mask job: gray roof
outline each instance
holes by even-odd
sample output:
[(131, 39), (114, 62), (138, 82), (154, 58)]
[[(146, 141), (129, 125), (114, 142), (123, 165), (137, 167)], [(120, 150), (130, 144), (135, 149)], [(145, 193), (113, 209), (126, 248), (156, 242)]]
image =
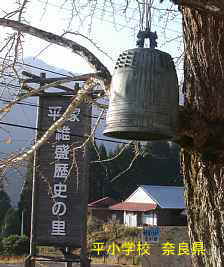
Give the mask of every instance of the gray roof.
[(170, 208), (181, 209), (185, 209), (184, 196), (184, 187), (170, 186), (158, 186), (144, 185), (139, 186), (162, 208)]

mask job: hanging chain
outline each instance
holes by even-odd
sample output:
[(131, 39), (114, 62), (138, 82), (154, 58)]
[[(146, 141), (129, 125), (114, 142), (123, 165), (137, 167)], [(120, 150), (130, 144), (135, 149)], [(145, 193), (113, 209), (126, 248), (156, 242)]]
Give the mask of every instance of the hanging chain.
[(146, 0), (145, 5), (146, 12), (145, 21), (146, 19), (145, 24), (145, 30), (151, 30), (151, 22), (152, 18), (151, 9), (152, 0)]
[[(145, 3), (142, 3), (138, 1), (137, 4), (138, 2), (139, 17), (139, 30), (142, 31), (144, 30), (144, 21), (145, 7)], [(142, 4), (142, 8), (141, 6)]]
[[(138, 1), (138, 5), (140, 16), (140, 23), (139, 27), (140, 29), (137, 35), (137, 37), (138, 39), (136, 43), (139, 48), (144, 48), (145, 39), (149, 39), (150, 43), (150, 48), (155, 48), (157, 45), (156, 39), (158, 38), (156, 32), (151, 32), (152, 20), (152, 7), (154, 0), (145, 0), (144, 3), (139, 3)], [(141, 9), (140, 4), (142, 4), (142, 8)], [(144, 29), (144, 25), (145, 23), (145, 27)]]

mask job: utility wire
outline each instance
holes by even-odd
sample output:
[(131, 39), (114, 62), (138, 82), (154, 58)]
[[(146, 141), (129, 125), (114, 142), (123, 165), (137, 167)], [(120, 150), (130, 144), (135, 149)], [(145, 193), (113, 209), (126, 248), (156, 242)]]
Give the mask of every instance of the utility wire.
[[(2, 122), (0, 122), (0, 124), (11, 126), (22, 128), (33, 130), (43, 131), (41, 132), (43, 132), (47, 130), (48, 129), (44, 129), (28, 126), (22, 125), (10, 123)], [(101, 138), (95, 137), (96, 140), (109, 142), (121, 144), (127, 144), (126, 142), (110, 140), (110, 139)], [(39, 105), (23, 103), (16, 103), (18, 104), (31, 106), (40, 107), (40, 106)], [(79, 135), (71, 134), (71, 136), (79, 137), (81, 138), (85, 138), (87, 137)], [(91, 116), (85, 115), (83, 116), (94, 118), (99, 118), (96, 116)], [(12, 102), (11, 101), (0, 98), (1, 101), (10, 102)], [(48, 109), (46, 108), (45, 108), (41, 107), (43, 109)], [(100, 118), (104, 120), (106, 119), (102, 118)]]
[[(43, 71), (44, 71), (55, 74), (63, 76), (68, 77), (68, 75), (57, 72), (43, 68), (35, 66), (30, 64), (24, 63), (18, 61), (15, 63), (22, 65), (37, 69)], [(3, 59), (4, 61), (4, 58), (0, 56), (0, 59)], [(12, 77), (12, 78), (16, 78), (16, 76), (12, 76)], [(9, 59), (8, 59), (8, 61), (13, 61)], [(3, 74), (6, 76), (9, 74)], [(10, 77), (11, 77), (11, 75), (9, 75)]]
[(19, 88), (17, 89), (22, 88), (20, 86), (9, 83), (4, 82), (0, 82), (0, 86), (1, 85), (7, 86), (13, 88)]
[[(37, 69), (43, 71), (45, 71), (51, 73), (60, 75), (66, 77), (71, 77), (69, 76), (68, 75), (53, 71), (43, 68), (38, 67), (33, 65), (24, 63), (17, 61), (16, 63), (21, 65), (28, 66), (32, 68)], [(6, 73), (2, 74), (2, 76), (10, 77), (12, 78), (16, 78), (17, 80), (17, 77), (9, 74), (4, 74)], [(4, 58), (0, 56), (0, 59), (4, 59)], [(9, 59), (8, 59), (8, 61), (13, 61)], [(172, 59), (174, 59), (173, 57)], [(0, 77), (1, 79), (1, 75)]]
[[(27, 126), (19, 124), (8, 123), (4, 122), (0, 122), (0, 124), (5, 125), (21, 128), (33, 130), (37, 130), (43, 132), (45, 132), (47, 129), (38, 128), (29, 126)], [(93, 138), (100, 141), (105, 141), (114, 143), (123, 144), (128, 144), (127, 142), (117, 141), (112, 140), (108, 139), (107, 139), (96, 137)], [(79, 135), (75, 134), (69, 134), (74, 137), (84, 138), (88, 138), (88, 136)]]
[(17, 79), (17, 77), (10, 74), (9, 74), (3, 73), (5, 74), (1, 74), (0, 77), (0, 79), (3, 75), (4, 76)]
[[(22, 125), (10, 123), (2, 122), (0, 122), (0, 124), (11, 126), (23, 128), (33, 130), (46, 131), (47, 129), (44, 130), (44, 129)], [(108, 139), (101, 138), (95, 137), (95, 139), (101, 141), (105, 141), (114, 143), (123, 144), (127, 144), (126, 142), (116, 141)], [(16, 104), (18, 104), (30, 106), (34, 107), (38, 107), (42, 109), (48, 109), (35, 104), (22, 102), (20, 102)], [(81, 137), (82, 138), (87, 138), (84, 136), (71, 134), (71, 136)], [(83, 114), (84, 116), (94, 118), (98, 118), (98, 116), (91, 116), (84, 114)], [(0, 98), (0, 100), (8, 103), (11, 102), (11, 101)], [(106, 119), (102, 118), (100, 118), (104, 120)]]
[[(15, 104), (29, 106), (33, 107), (37, 107), (43, 110), (48, 110), (48, 108), (43, 107), (39, 105), (31, 103), (32, 102), (19, 102)], [(83, 116), (91, 118), (98, 118), (97, 114), (96, 116), (94, 115), (89, 115), (83, 114)], [(11, 103), (11, 101), (0, 97), (0, 101), (6, 102), (7, 103)], [(105, 120), (105, 118), (101, 118), (101, 120)]]

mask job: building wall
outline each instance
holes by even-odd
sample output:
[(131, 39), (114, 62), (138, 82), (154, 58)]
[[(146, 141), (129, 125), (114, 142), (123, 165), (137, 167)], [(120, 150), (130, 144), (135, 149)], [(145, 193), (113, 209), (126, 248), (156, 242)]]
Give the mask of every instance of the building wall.
[(88, 211), (89, 215), (95, 217), (100, 220), (105, 221), (103, 222), (107, 222), (111, 220), (112, 220), (112, 216), (115, 215), (116, 215), (116, 220), (120, 222), (119, 223), (123, 224), (124, 223), (123, 212), (124, 211), (115, 211), (104, 208), (94, 208), (96, 209), (89, 208)]
[(112, 215), (115, 214), (116, 216), (116, 220), (119, 221), (120, 224), (123, 224), (124, 222), (124, 214), (123, 216), (124, 212), (125, 211), (116, 210), (118, 211), (111, 211), (111, 217), (112, 219)]
[[(142, 213), (144, 212), (124, 212), (124, 217), (126, 217), (131, 214), (136, 215), (137, 215), (137, 225), (135, 226), (142, 226), (146, 224), (149, 225), (168, 226), (186, 226), (187, 224), (187, 220), (186, 216), (180, 214), (182, 210), (176, 209), (156, 209), (158, 210)], [(147, 222), (143, 219), (144, 215), (150, 215), (151, 217), (150, 223), (149, 220)], [(128, 219), (124, 218), (124, 224), (128, 225)], [(154, 213), (154, 218), (153, 216)]]
[(105, 222), (108, 221), (111, 216), (111, 211), (107, 209), (100, 209), (102, 208), (95, 209), (97, 208), (93, 209), (89, 208), (88, 211), (89, 215), (95, 217), (100, 220), (105, 221)]
[(157, 214), (158, 220), (157, 222), (158, 226), (186, 226), (187, 224), (187, 217), (183, 215), (180, 214), (182, 210), (176, 209), (158, 209), (156, 210)]
[[(126, 217), (127, 217), (131, 215), (136, 216), (136, 223), (138, 223), (134, 226), (143, 226), (144, 223), (143, 216), (149, 214), (153, 214), (153, 212), (149, 213), (144, 213), (140, 211), (136, 212), (138, 211), (134, 212), (126, 212), (128, 211), (124, 212), (124, 217)], [(127, 224), (125, 225), (130, 226), (128, 223), (128, 219), (126, 219), (124, 218), (124, 224)], [(156, 225), (156, 214), (154, 214), (154, 225)]]
[(125, 202), (143, 203), (149, 203), (156, 204), (154, 200), (150, 198), (146, 192), (141, 188), (138, 188), (130, 197), (125, 200)]
[[(133, 227), (141, 226), (142, 224), (142, 219), (141, 212), (134, 212), (128, 211), (124, 211), (124, 215), (123, 213), (124, 219), (124, 223), (126, 226)], [(134, 219), (130, 219), (131, 216)], [(133, 223), (133, 222), (135, 222), (134, 226)]]
[(116, 221), (118, 221), (122, 224), (126, 224), (128, 227), (127, 220), (124, 218), (129, 214), (137, 215), (137, 225), (135, 226), (143, 226), (144, 222), (143, 217), (145, 213), (145, 215), (154, 213), (154, 216), (153, 225), (164, 226), (186, 226), (187, 224), (187, 217), (184, 215), (180, 214), (182, 210), (178, 209), (156, 209), (156, 210), (143, 213), (144, 212), (127, 212), (118, 210), (116, 211), (110, 210), (105, 208), (104, 210), (103, 208), (93, 209), (89, 208), (89, 215), (91, 215), (105, 222), (112, 220), (112, 215)]

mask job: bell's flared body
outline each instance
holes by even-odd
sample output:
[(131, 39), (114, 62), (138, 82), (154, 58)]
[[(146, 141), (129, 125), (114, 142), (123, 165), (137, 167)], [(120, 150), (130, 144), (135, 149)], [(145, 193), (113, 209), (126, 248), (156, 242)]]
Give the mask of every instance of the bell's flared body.
[(174, 64), (170, 55), (157, 49), (143, 48), (136, 48), (125, 51), (120, 55), (116, 64), (114, 74), (112, 78), (109, 107), (106, 120), (107, 126), (104, 135), (120, 139), (133, 140), (166, 140), (170, 139), (174, 136), (177, 123), (178, 104), (179, 98), (178, 82)]

